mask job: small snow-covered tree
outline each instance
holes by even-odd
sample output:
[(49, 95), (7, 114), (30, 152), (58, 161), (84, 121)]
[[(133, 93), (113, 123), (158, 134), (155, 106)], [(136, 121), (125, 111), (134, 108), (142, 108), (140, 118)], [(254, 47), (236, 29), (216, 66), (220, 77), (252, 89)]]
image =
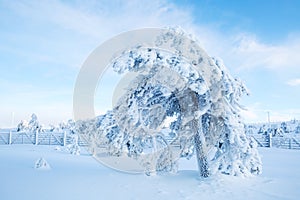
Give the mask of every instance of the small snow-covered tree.
[(28, 121), (24, 120), (20, 120), (22, 121), (17, 125), (17, 129), (18, 133), (20, 131), (28, 130)]
[[(118, 73), (133, 73), (137, 75), (126, 88), (126, 92), (119, 99), (113, 110), (98, 118), (91, 124), (93, 131), (82, 131), (81, 136), (87, 137), (90, 144), (96, 146), (103, 143), (111, 155), (119, 156), (125, 154), (140, 161), (147, 174), (165, 171), (176, 171), (177, 160), (182, 157), (190, 158), (196, 153), (200, 175), (206, 177), (217, 172), (234, 175), (261, 174), (261, 161), (256, 148), (256, 143), (246, 137), (244, 127), (239, 112), (242, 108), (238, 102), (243, 94), (247, 94), (247, 90), (240, 80), (231, 77), (223, 63), (219, 60), (208, 56), (199, 48), (196, 40), (183, 40), (188, 36), (183, 31), (176, 29), (171, 29), (157, 38), (157, 47), (164, 45), (171, 45), (178, 53), (170, 53), (157, 48), (145, 48), (138, 46), (122, 53), (112, 64), (112, 68)], [(193, 60), (188, 60), (182, 53), (182, 45), (187, 50)], [(174, 150), (174, 146), (179, 146), (179, 150)]]
[(78, 135), (76, 134), (69, 134), (68, 136), (70, 140), (70, 142), (67, 146), (67, 149), (71, 154), (76, 155), (80, 155), (80, 150), (81, 150), (79, 145), (78, 142)]
[(25, 121), (27, 120), (22, 120), (17, 126), (17, 131), (26, 131), (34, 133), (34, 132), (38, 132), (42, 131), (42, 126), (39, 122), (36, 114), (33, 113), (31, 116), (31, 118), (29, 122)]

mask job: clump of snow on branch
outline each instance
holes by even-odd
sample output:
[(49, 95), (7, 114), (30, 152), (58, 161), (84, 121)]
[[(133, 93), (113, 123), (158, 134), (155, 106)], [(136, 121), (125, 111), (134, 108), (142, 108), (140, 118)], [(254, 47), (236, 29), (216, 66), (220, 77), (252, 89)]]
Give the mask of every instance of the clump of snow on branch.
[[(127, 86), (125, 94), (119, 99), (113, 110), (92, 120), (84, 122), (77, 122), (76, 129), (80, 136), (88, 142), (92, 152), (100, 146), (105, 146), (110, 155), (119, 156), (125, 155), (138, 160), (145, 169), (145, 174), (151, 174), (157, 172), (163, 172), (176, 171), (178, 159), (184, 157), (188, 159), (192, 156), (196, 155), (201, 176), (205, 177), (218, 172), (233, 175), (242, 175), (261, 174), (262, 166), (255, 141), (248, 139), (245, 134), (244, 125), (239, 113), (242, 108), (238, 102), (243, 95), (247, 93), (247, 89), (241, 81), (232, 77), (220, 59), (210, 58), (199, 46), (197, 41), (192, 39), (183, 31), (179, 29), (169, 29), (157, 38), (156, 47), (150, 48), (139, 45), (124, 52), (112, 62), (112, 68), (118, 73), (137, 72), (138, 74), (132, 82)], [(161, 50), (164, 45), (174, 49), (175, 54)]]

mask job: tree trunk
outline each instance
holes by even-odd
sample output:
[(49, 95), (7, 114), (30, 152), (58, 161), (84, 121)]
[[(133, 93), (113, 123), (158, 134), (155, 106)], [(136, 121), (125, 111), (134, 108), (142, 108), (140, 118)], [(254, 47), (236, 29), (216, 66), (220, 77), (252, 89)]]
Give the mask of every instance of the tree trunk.
[(198, 98), (195, 92), (189, 89), (188, 89), (178, 96), (181, 96), (180, 100), (180, 104), (181, 110), (184, 114), (185, 117), (188, 118), (192, 117), (191, 121), (190, 121), (184, 126), (187, 126), (189, 130), (190, 129), (193, 134), (194, 140), (194, 147), (196, 151), (199, 173), (200, 171), (200, 176), (204, 177), (208, 177), (209, 175), (209, 168), (208, 164), (207, 153), (205, 150), (205, 139), (204, 134), (202, 128), (202, 120), (195, 117), (195, 111), (199, 110), (199, 107)]
[(201, 120), (199, 121), (195, 119), (192, 122), (192, 126), (195, 134), (194, 136), (194, 140), (196, 152), (197, 159), (200, 176), (205, 177), (209, 177), (210, 173), (209, 170), (209, 166), (206, 153), (204, 143), (205, 145), (205, 140), (202, 129)]

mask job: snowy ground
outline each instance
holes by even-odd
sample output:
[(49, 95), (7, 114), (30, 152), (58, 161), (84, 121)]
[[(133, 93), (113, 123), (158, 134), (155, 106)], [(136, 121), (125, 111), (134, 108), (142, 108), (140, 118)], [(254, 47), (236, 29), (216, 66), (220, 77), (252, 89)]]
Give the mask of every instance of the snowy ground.
[[(149, 177), (142, 174), (128, 174), (115, 171), (100, 164), (87, 153), (83, 153), (79, 156), (71, 155), (64, 151), (60, 150), (55, 150), (55, 146), (13, 145), (0, 145), (0, 200), (15, 199), (21, 199), (25, 200), (30, 199), (49, 199), (53, 200), (60, 199), (86, 199), (90, 200), (95, 199), (265, 199), (299, 199), (300, 193), (300, 150), (293, 150), (260, 148), (259, 150), (263, 157), (264, 171), (262, 175), (258, 177), (248, 178), (234, 177), (222, 175), (205, 179), (198, 178), (196, 160), (181, 160), (178, 174), (159, 176), (153, 176)], [(42, 157), (51, 165), (51, 169), (45, 170), (38, 170), (34, 168), (35, 162)]]

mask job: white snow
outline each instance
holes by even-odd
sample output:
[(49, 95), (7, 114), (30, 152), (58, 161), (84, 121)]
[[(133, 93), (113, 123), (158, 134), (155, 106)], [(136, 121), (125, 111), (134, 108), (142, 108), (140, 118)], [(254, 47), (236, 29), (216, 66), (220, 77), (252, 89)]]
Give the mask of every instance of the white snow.
[[(300, 193), (300, 154), (299, 150), (291, 150), (272, 148), (259, 148), (259, 152), (261, 153), (264, 166), (262, 175), (256, 176), (250, 178), (236, 177), (224, 175), (218, 175), (205, 179), (199, 178), (196, 160), (194, 157), (190, 160), (182, 159), (179, 164), (179, 170), (177, 174), (159, 175), (149, 177), (143, 174), (129, 174), (116, 171), (102, 165), (82, 149), (81, 155), (77, 156), (72, 155), (65, 151), (57, 151), (55, 146), (15, 145), (0, 145), (0, 199), (20, 199), (24, 200), (31, 199), (49, 199), (53, 200), (60, 199), (87, 199), (91, 200), (96, 199), (245, 199), (299, 199)], [(51, 164), (51, 170), (35, 170), (33, 163), (40, 158), (43, 158)]]

